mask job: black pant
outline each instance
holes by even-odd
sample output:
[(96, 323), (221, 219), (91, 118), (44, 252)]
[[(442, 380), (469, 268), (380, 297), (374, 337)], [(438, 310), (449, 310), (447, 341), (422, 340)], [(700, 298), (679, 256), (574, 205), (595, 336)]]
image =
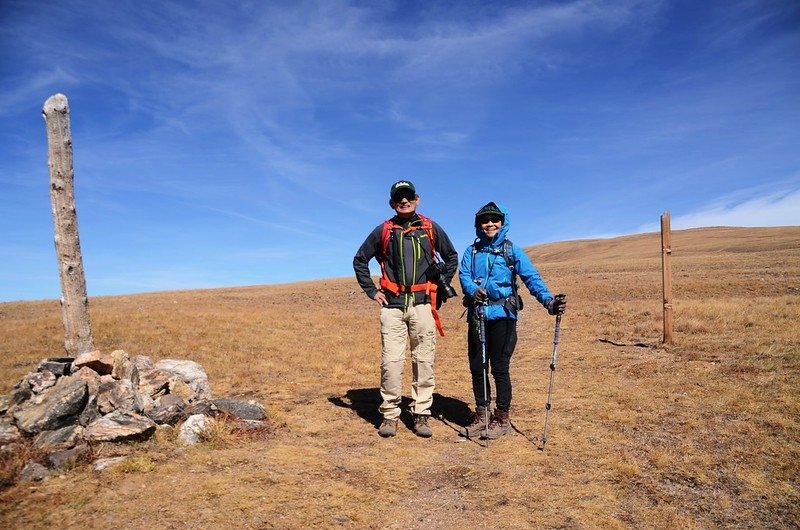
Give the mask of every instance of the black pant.
[[(495, 383), (496, 395), (496, 407), (502, 410), (509, 410), (512, 398), (512, 385), (509, 371), (511, 358), (517, 342), (516, 325), (516, 320), (507, 319), (485, 321), (486, 335), (486, 357)], [(482, 361), (482, 353), (479, 338), (477, 321), (472, 321), (470, 325), (468, 340), (468, 354), (475, 402), (479, 406), (488, 406), (491, 401), (491, 390), (487, 380), (486, 389), (486, 400), (484, 396), (484, 369)]]

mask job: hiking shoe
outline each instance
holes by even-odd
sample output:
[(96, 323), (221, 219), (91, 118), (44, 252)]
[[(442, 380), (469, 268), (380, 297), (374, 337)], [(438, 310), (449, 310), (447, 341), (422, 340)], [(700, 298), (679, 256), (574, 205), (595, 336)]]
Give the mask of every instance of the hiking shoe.
[(464, 436), (468, 438), (478, 438), (481, 434), (486, 432), (487, 407), (477, 406), (472, 416), (469, 424), (464, 427)]
[(398, 420), (394, 419), (383, 419), (383, 420), (379, 428), (378, 433), (381, 437), (392, 437), (396, 435), (397, 429)]
[(416, 415), (414, 423), (414, 432), (417, 436), (421, 437), (428, 438), (432, 436), (432, 430), (428, 424), (428, 420), (429, 416), (425, 415)]
[(509, 416), (509, 411), (505, 411), (500, 409), (496, 409), (492, 416), (489, 426), (488, 433), (482, 432), (480, 437), (483, 439), (497, 439), (511, 431), (511, 424)]

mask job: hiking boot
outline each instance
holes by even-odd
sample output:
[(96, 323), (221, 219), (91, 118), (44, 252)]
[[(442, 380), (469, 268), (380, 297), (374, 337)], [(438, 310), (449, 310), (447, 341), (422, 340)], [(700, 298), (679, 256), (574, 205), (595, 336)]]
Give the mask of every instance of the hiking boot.
[(478, 438), (486, 429), (487, 408), (485, 407), (477, 406), (468, 425), (464, 427), (464, 435), (468, 438)]
[(396, 435), (398, 420), (394, 419), (383, 419), (383, 420), (379, 428), (378, 433), (381, 437), (392, 437)]
[(429, 416), (425, 415), (416, 415), (414, 423), (414, 431), (417, 436), (421, 437), (428, 438), (432, 436), (432, 430), (428, 424), (428, 420)]
[(509, 411), (505, 411), (500, 409), (496, 409), (492, 416), (489, 426), (488, 434), (484, 432), (481, 432), (481, 439), (497, 439), (511, 431), (511, 424), (509, 416)]

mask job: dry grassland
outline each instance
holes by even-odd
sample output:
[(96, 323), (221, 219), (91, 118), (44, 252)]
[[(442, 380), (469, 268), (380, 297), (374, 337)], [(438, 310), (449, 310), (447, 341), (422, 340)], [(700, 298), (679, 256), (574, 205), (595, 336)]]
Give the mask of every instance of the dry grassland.
[[(406, 422), (396, 438), (383, 440), (376, 434), (380, 351), (377, 309), (350, 278), (287, 285), (105, 297), (90, 300), (96, 346), (105, 351), (121, 348), (132, 354), (197, 360), (208, 370), (215, 395), (257, 399), (268, 407), (275, 430), (250, 438), (223, 427), (207, 444), (184, 449), (167, 436), (136, 446), (96, 447), (101, 456), (131, 453), (125, 464), (101, 473), (80, 466), (42, 484), (16, 484), (0, 492), (0, 527), (193, 528), (668, 528), (798, 528), (800, 519), (800, 227), (760, 229), (721, 228), (673, 232), (675, 346), (661, 347), (660, 241), (657, 234), (543, 245), (528, 250), (552, 290), (569, 293), (569, 307), (563, 321), (548, 444), (545, 452), (537, 449), (543, 426), (554, 321), (528, 297), (519, 328), (520, 339), (512, 364), (515, 433), (485, 446), (457, 437), (457, 426), (465, 421), (472, 401), (465, 351), (465, 325), (458, 302), (449, 302), (442, 311), (447, 335), (438, 342), (434, 438), (416, 439)], [(0, 393), (5, 393), (42, 358), (61, 354), (63, 340), (57, 301), (0, 303)]]

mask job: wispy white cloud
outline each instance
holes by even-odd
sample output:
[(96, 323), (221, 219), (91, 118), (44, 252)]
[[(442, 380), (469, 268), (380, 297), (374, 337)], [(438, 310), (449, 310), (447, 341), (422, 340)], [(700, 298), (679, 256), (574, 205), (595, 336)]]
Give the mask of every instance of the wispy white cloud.
[(800, 189), (787, 193), (777, 193), (761, 197), (756, 197), (740, 203), (719, 203), (689, 214), (677, 216), (671, 224), (676, 228), (688, 228), (708, 226), (779, 226), (800, 225)]
[[(341, 244), (346, 241), (340, 236), (330, 236), (331, 229), (324, 233), (321, 231), (319, 226), (309, 226), (309, 223), (302, 223), (298, 222), (290, 223), (279, 223), (257, 218), (250, 215), (243, 214), (239, 212), (214, 208), (207, 208), (207, 209), (229, 217), (246, 221), (269, 230), (284, 234), (288, 237), (293, 237), (302, 236), (304, 241), (314, 241), (318, 242), (322, 241), (332, 245)], [(305, 226), (308, 228), (301, 228)]]
[[(174, 144), (181, 135), (197, 135), (196, 123), (235, 135), (276, 177), (301, 186), (310, 193), (328, 193), (315, 181), (327, 172), (326, 160), (356, 157), (360, 146), (351, 144), (316, 115), (341, 105), (343, 95), (348, 99), (367, 96), (374, 99), (374, 114), (366, 116), (378, 127), (398, 129), (422, 149), (427, 146), (439, 155), (443, 149), (463, 147), (485, 116), (485, 90), (524, 68), (528, 76), (537, 70), (532, 63), (548, 69), (558, 62), (574, 60), (557, 49), (559, 43), (585, 32), (609, 32), (635, 21), (639, 24), (659, 3), (631, 0), (610, 5), (594, 0), (580, 0), (545, 6), (484, 6), (450, 10), (445, 17), (435, 6), (422, 12), (412, 31), (391, 19), (389, 4), (355, 4), (347, 1), (307, 2), (280, 6), (268, 3), (216, 4), (211, 12), (176, 3), (161, 4), (157, 10), (142, 10), (136, 2), (119, 2), (114, 10), (92, 8), (90, 3), (82, 4), (81, 17), (88, 18), (97, 34), (93, 39), (74, 38), (67, 50), (60, 46), (64, 32), (78, 23), (66, 6), (52, 16), (61, 21), (60, 32), (37, 31), (33, 51), (39, 65), (52, 60), (52, 50), (61, 50), (55, 60), (67, 71), (81, 73), (71, 81), (93, 84), (124, 96), (123, 106), (110, 120), (117, 120), (125, 136), (118, 139), (129, 153), (137, 151), (137, 140), (123, 116), (134, 112), (149, 121), (145, 138), (164, 137)], [(337, 111), (343, 128), (354, 118), (345, 107)], [(31, 27), (19, 29), (20, 37), (31, 39)], [(119, 61), (118, 49), (137, 51), (125, 54), (126, 60)], [(106, 44), (98, 50), (98, 40)]]
[(651, 14), (659, 9), (660, 2), (623, 1), (613, 5), (592, 0), (581, 0), (547, 5), (529, 5), (502, 10), (485, 19), (468, 19), (459, 24), (449, 20), (445, 23), (435, 19), (425, 21), (420, 33), (425, 37), (409, 41), (392, 41), (395, 51), (403, 51), (403, 64), (392, 73), (393, 80), (401, 84), (417, 84), (468, 87), (475, 84), (495, 83), (524, 64), (529, 74), (537, 71), (531, 64), (550, 70), (556, 62), (572, 62), (575, 58), (557, 50), (559, 45), (582, 33), (603, 33), (612, 32), (635, 21), (641, 26)]
[(77, 82), (78, 78), (70, 72), (59, 65), (52, 68), (35, 73), (29, 77), (18, 78), (11, 82), (3, 83), (3, 90), (0, 90), (0, 116), (17, 114), (29, 110), (30, 94), (40, 93), (48, 87), (57, 82), (65, 86), (69, 86)]
[[(691, 212), (675, 215), (671, 219), (671, 228), (678, 229), (719, 226), (767, 227), (772, 226), (800, 226), (800, 188), (796, 188), (744, 198), (741, 192), (720, 198)], [(636, 232), (647, 232), (661, 230), (656, 223), (641, 226)]]
[[(295, 185), (318, 197), (333, 195), (343, 178), (330, 172), (330, 161), (358, 158), (364, 138), (351, 142), (341, 132), (357, 121), (370, 120), (373, 127), (395, 131), (415, 146), (414, 157), (439, 160), (458, 156), (486, 115), (487, 88), (502, 82), (513, 72), (552, 68), (556, 62), (572, 60), (553, 43), (587, 31), (608, 32), (639, 19), (656, 4), (632, 0), (611, 7), (594, 0), (582, 0), (549, 6), (481, 7), (484, 17), (459, 8), (444, 17), (436, 7), (422, 13), (413, 30), (395, 24), (385, 4), (366, 5), (343, 1), (299, 3), (279, 6), (267, 3), (218, 4), (210, 11), (176, 3), (163, 4), (155, 10), (141, 10), (136, 2), (119, 2), (114, 10), (100, 9), (86, 2), (80, 13), (94, 33), (91, 39), (74, 38), (67, 49), (60, 45), (66, 32), (79, 23), (65, 6), (49, 20), (61, 20), (56, 31), (31, 31), (38, 22), (18, 30), (18, 38), (37, 39), (31, 46), (36, 64), (44, 65), (53, 60), (52, 50), (60, 50), (55, 59), (63, 72), (49, 76), (113, 93), (120, 100), (92, 140), (92, 147), (83, 146), (83, 163), (157, 160), (186, 165), (180, 154), (198, 150), (197, 140), (208, 134), (221, 134), (259, 163), (266, 174), (262, 184), (271, 196), (279, 196)], [(372, 113), (351, 113), (346, 101), (366, 97), (372, 100)], [(340, 127), (335, 128), (318, 114), (334, 112)]]

